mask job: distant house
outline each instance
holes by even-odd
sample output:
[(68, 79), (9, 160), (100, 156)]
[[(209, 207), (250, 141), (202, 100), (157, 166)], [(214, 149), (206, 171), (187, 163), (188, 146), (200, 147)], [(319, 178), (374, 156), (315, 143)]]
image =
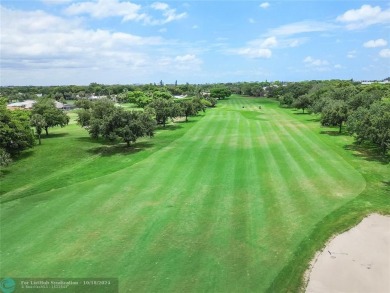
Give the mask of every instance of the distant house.
[(26, 100), (22, 102), (17, 102), (9, 104), (7, 106), (8, 109), (31, 109), (36, 101), (34, 100)]
[(60, 102), (56, 101), (55, 100), (55, 105), (57, 109), (64, 109), (64, 104)]
[(92, 95), (89, 97), (87, 98), (91, 100), (96, 100), (106, 98), (108, 97), (104, 95), (105, 96), (100, 96)]
[(175, 95), (174, 98), (181, 99), (185, 98), (188, 96), (186, 95)]
[(389, 80), (386, 80), (382, 81), (362, 81), (361, 84), (363, 85), (378, 84), (388, 84), (389, 82)]
[[(26, 101), (13, 103), (7, 105), (7, 108), (10, 109), (32, 109), (33, 105), (37, 102), (34, 100), (24, 100)], [(57, 101), (55, 101), (55, 105), (57, 109), (64, 109), (64, 104)]]

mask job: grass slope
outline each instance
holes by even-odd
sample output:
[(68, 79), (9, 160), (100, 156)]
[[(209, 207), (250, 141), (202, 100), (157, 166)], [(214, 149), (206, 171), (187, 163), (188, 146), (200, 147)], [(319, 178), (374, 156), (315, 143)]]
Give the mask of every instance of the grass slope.
[(53, 131), (54, 137), (43, 141), (43, 145), (8, 169), (2, 179), (1, 194), (1, 274), (13, 277), (119, 277), (121, 291), (192, 291), (243, 292), (247, 291), (270, 292), (297, 291), (301, 283), (301, 277), (310, 259), (332, 233), (348, 228), (365, 214), (377, 210), (390, 213), (388, 192), (389, 188), (388, 164), (359, 157), (357, 153), (342, 148), (351, 144), (351, 138), (319, 133), (330, 129), (320, 129), (311, 115), (297, 115), (294, 111), (281, 109), (273, 101), (233, 96), (208, 112), (195, 123), (180, 123), (175, 131), (165, 130), (159, 131), (154, 139), (141, 141), (132, 151), (98, 144), (87, 138), (85, 132), (74, 125)]

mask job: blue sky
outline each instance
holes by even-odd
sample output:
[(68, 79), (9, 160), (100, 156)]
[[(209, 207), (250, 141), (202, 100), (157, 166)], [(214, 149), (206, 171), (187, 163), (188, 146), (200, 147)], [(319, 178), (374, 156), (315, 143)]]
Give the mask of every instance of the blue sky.
[(162, 80), (166, 83), (204, 83), (250, 81), (296, 81), (318, 79), (344, 79), (365, 80), (382, 79), (390, 76), (390, 1), (317, 1), (313, 0), (297, 1), (160, 1), (90, 0), (11, 0), (1, 0), (1, 43), (1, 85), (56, 85), (75, 84), (86, 85), (92, 82), (108, 84), (157, 83)]

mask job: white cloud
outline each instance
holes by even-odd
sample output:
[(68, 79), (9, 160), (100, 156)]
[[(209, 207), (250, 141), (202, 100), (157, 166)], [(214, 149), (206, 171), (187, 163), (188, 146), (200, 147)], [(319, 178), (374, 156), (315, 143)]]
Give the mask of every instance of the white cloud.
[(383, 58), (390, 58), (390, 49), (386, 48), (388, 49), (383, 49), (379, 52), (379, 56)]
[[(1, 66), (2, 83), (7, 84), (31, 82), (37, 84), (59, 84), (77, 80), (76, 84), (94, 82), (129, 82), (133, 78), (137, 80), (150, 80), (151, 72), (167, 76), (174, 70), (175, 74), (201, 69), (202, 60), (193, 53), (196, 49), (193, 44), (181, 43), (177, 41), (166, 40), (158, 36), (144, 37), (123, 32), (100, 29), (85, 28), (79, 18), (65, 18), (52, 15), (42, 11), (22, 11), (5, 8), (0, 5), (2, 22), (0, 33), (0, 49), (2, 57)], [(167, 62), (164, 66), (164, 57)]]
[(316, 71), (322, 72), (326, 71), (330, 71), (331, 69), (330, 63), (326, 60), (316, 59), (310, 56), (306, 56), (303, 61), (306, 67), (311, 70)]
[(108, 17), (117, 16), (123, 17), (123, 21), (135, 20), (136, 21), (141, 20), (146, 18), (146, 15), (139, 13), (141, 6), (130, 2), (120, 2), (117, 0), (99, 0), (95, 2), (84, 2), (74, 3), (64, 10), (69, 15), (77, 15), (86, 14), (90, 15), (95, 18), (104, 18)]
[(336, 69), (342, 69), (343, 67), (343, 66), (339, 64), (335, 64), (334, 67)]
[(316, 59), (312, 58), (314, 57), (308, 56), (302, 61), (308, 66), (318, 67), (321, 66), (325, 66), (329, 65), (329, 62), (326, 60)]
[(141, 13), (142, 7), (141, 5), (135, 4), (127, 1), (121, 2), (118, 0), (98, 0), (95, 2), (84, 2), (74, 3), (64, 10), (67, 15), (79, 15), (86, 14), (92, 17), (97, 18), (118, 17), (122, 17), (122, 21), (142, 21), (146, 24), (153, 25), (162, 25), (177, 20), (181, 19), (187, 16), (186, 12), (178, 14), (176, 13), (176, 9), (170, 8), (168, 4), (160, 2), (151, 3), (150, 8), (154, 10), (161, 11), (164, 18), (162, 19), (156, 19), (145, 13)]
[(249, 48), (241, 48), (237, 50), (236, 51), (237, 54), (240, 55), (250, 58), (269, 58), (272, 56), (272, 52), (270, 49), (262, 48), (251, 48), (247, 47)]
[(328, 23), (313, 21), (300, 21), (302, 22), (298, 22), (292, 23), (275, 28), (269, 30), (267, 34), (267, 35), (286, 36), (305, 33), (316, 32), (322, 32), (331, 30), (335, 28), (336, 28), (336, 26), (332, 24)]
[(254, 45), (252, 46), (257, 46), (261, 48), (268, 48), (275, 47), (278, 43), (277, 38), (273, 36), (274, 37), (269, 37), (265, 39), (260, 39), (249, 42), (249, 44)]
[(248, 43), (247, 47), (246, 47), (230, 50), (230, 52), (243, 56), (250, 58), (270, 58), (272, 55), (272, 51), (269, 49), (278, 45), (278, 41), (277, 41), (276, 37), (269, 37), (265, 39), (256, 39), (249, 42)]
[(244, 56), (250, 58), (268, 58), (272, 57), (272, 51), (271, 49), (275, 48), (279, 49), (280, 48), (289, 48), (296, 47), (304, 43), (307, 40), (303, 38), (291, 39), (283, 38), (278, 38), (275, 36), (271, 36), (266, 38), (256, 39), (247, 42), (247, 46), (241, 48), (233, 49), (228, 49), (227, 52)]
[(252, 18), (250, 18), (248, 19), (249, 23), (253, 24), (257, 22)]
[(349, 51), (347, 54), (347, 58), (354, 59), (352, 58), (356, 58), (357, 54), (357, 51), (356, 50), (351, 50), (353, 51)]
[(72, 0), (41, 0), (41, 2), (42, 2), (49, 5), (54, 5), (68, 3), (74, 1)]
[(141, 64), (146, 57), (144, 50), (163, 43), (162, 39), (158, 37), (143, 37), (126, 33), (103, 30), (93, 30), (83, 28), (78, 21), (71, 20), (53, 16), (42, 11), (35, 11), (27, 12), (8, 9), (1, 7), (2, 23), (0, 49), (8, 67), (18, 68), (23, 67), (39, 67), (44, 68), (68, 65), (73, 67), (86, 68), (100, 63), (104, 66), (120, 66), (121, 62), (134, 65)]
[(200, 61), (196, 56), (196, 55), (191, 54), (188, 54), (184, 55), (179, 55), (175, 57), (175, 61), (183, 63), (199, 63)]
[(184, 12), (179, 14), (176, 13), (176, 9), (170, 8), (168, 4), (159, 2), (156, 2), (151, 5), (151, 9), (152, 8), (156, 10), (162, 11), (163, 15), (166, 19), (160, 19), (160, 20), (148, 18), (147, 19), (146, 23), (153, 25), (160, 25), (168, 23), (173, 21), (182, 19), (186, 17), (187, 17), (187, 13)]
[(371, 48), (382, 47), (387, 45), (387, 41), (383, 39), (379, 39), (375, 40), (371, 40), (364, 43), (363, 46), (367, 48)]
[(169, 5), (165, 3), (160, 2), (156, 2), (152, 4), (151, 7), (156, 10), (165, 10), (169, 9)]
[(346, 11), (343, 15), (338, 16), (336, 20), (346, 24), (347, 29), (353, 30), (354, 29), (358, 29), (367, 27), (371, 25), (379, 24), (383, 24), (390, 23), (390, 9), (382, 10), (380, 6), (363, 5), (358, 9), (354, 9)]
[(186, 54), (184, 55), (178, 55), (174, 57), (166, 56), (164, 56), (158, 59), (155, 64), (155, 69), (160, 70), (164, 70), (164, 68), (170, 68), (171, 71), (174, 70), (188, 71), (189, 70), (199, 70), (201, 65), (202, 65), (203, 61), (194, 54)]
[(269, 7), (270, 5), (270, 3), (268, 2), (264, 2), (259, 5), (261, 9), (262, 8), (265, 9)]

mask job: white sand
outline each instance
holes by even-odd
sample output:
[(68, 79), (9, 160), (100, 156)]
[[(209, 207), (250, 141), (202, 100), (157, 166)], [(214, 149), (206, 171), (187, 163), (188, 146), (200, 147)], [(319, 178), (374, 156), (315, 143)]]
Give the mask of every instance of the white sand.
[(306, 290), (307, 293), (350, 293), (390, 293), (390, 217), (376, 214), (374, 214), (365, 218), (360, 224), (348, 231), (335, 237), (317, 257), (309, 274), (309, 281)]

